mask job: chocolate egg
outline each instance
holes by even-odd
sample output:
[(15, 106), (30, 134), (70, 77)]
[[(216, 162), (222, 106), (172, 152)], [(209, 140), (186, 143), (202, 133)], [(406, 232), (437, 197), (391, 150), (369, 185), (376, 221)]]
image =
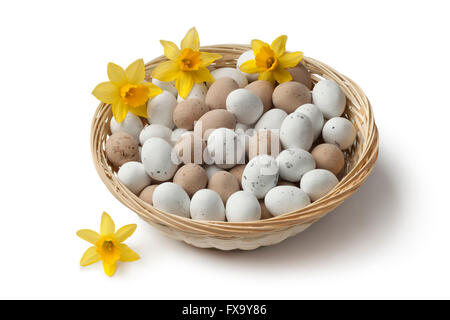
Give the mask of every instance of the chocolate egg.
[(154, 184), (149, 186), (148, 186), (142, 190), (139, 196), (139, 198), (148, 203), (151, 205), (153, 205), (153, 201), (152, 199), (154, 190), (158, 185), (159, 184)]
[(226, 110), (220, 109), (212, 110), (204, 114), (196, 123), (194, 127), (194, 133), (206, 140), (211, 132), (215, 129), (220, 128), (226, 128), (234, 130), (236, 126), (236, 120), (233, 114)]
[(311, 153), (316, 163), (316, 168), (321, 169), (325, 169), (331, 171), (333, 174), (338, 175), (344, 167), (345, 163), (345, 159), (343, 153), (338, 146), (328, 143), (324, 143), (319, 145), (318, 145), (313, 149)]
[(248, 154), (248, 158), (251, 159), (258, 155), (266, 154), (271, 155), (276, 158), (281, 150), (281, 148), (279, 136), (277, 131), (273, 130), (261, 130), (250, 137), (249, 143)]
[(116, 132), (110, 136), (106, 142), (105, 147), (106, 156), (113, 165), (118, 167), (129, 161), (139, 161), (139, 145), (137, 141), (134, 137), (127, 133), (123, 132)]
[(187, 130), (192, 130), (194, 127), (194, 122), (200, 119), (203, 115), (209, 111), (208, 107), (202, 100), (194, 98), (190, 98), (192, 99), (187, 99), (179, 103), (175, 108), (173, 112), (173, 120), (175, 124), (178, 128), (183, 128)]
[(181, 137), (174, 147), (174, 150), (182, 162), (186, 164), (191, 163), (202, 164), (204, 159), (203, 158), (203, 154), (206, 147), (206, 143), (198, 136), (192, 133), (187, 133)]
[(246, 165), (245, 164), (241, 164), (236, 166), (229, 171), (238, 181), (239, 183), (239, 185), (241, 185), (242, 175)]
[(291, 74), (292, 78), (292, 82), (293, 81), (299, 82), (303, 84), (311, 90), (312, 88), (312, 81), (310, 72), (309, 72), (303, 64), (299, 63), (296, 67), (285, 69)]
[(239, 88), (238, 84), (231, 78), (224, 77), (226, 78), (221, 78), (216, 80), (210, 87), (206, 94), (205, 103), (211, 110), (216, 109), (226, 109), (226, 99), (229, 93)]
[(229, 197), (234, 193), (240, 190), (238, 181), (232, 173), (225, 171), (218, 171), (213, 175), (209, 181), (208, 185), (208, 189), (216, 191), (220, 196), (222, 200), (225, 204)]
[(187, 193), (191, 197), (196, 192), (201, 189), (205, 188), (208, 182), (208, 178), (205, 171), (200, 165), (194, 164), (189, 163), (179, 168), (174, 177), (173, 182), (177, 184), (183, 188)]
[(290, 81), (281, 84), (276, 87), (273, 93), (272, 98), (274, 106), (285, 111), (289, 114), (293, 112), (300, 106), (307, 103), (311, 103), (311, 93), (309, 89), (303, 84), (295, 81)]
[(260, 98), (262, 102), (264, 107), (263, 111), (264, 113), (266, 112), (273, 107), (272, 99), (272, 95), (274, 90), (274, 86), (271, 82), (263, 80), (258, 80), (249, 84), (244, 88), (248, 90), (249, 90), (259, 97)]

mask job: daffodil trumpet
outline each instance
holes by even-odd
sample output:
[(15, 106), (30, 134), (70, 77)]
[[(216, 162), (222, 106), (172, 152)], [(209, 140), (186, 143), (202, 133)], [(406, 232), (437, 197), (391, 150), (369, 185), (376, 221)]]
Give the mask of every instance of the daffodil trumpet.
[(251, 41), (251, 45), (255, 58), (255, 59), (246, 61), (240, 66), (240, 70), (246, 73), (258, 73), (258, 80), (265, 80), (274, 83), (274, 82), (283, 83), (292, 80), (292, 75), (285, 69), (297, 66), (303, 58), (303, 53), (299, 51), (295, 52), (286, 52), (285, 48), (287, 40), (287, 35), (282, 35), (274, 40), (271, 45), (260, 40), (255, 39)]
[(116, 270), (117, 261), (128, 262), (139, 260), (139, 255), (131, 249), (126, 244), (122, 243), (133, 234), (136, 228), (136, 224), (132, 224), (126, 225), (115, 231), (115, 224), (111, 217), (104, 211), (101, 219), (100, 234), (92, 230), (84, 229), (77, 231), (77, 235), (81, 238), (93, 244), (83, 255), (80, 261), (80, 266), (87, 266), (102, 260), (104, 271), (108, 276), (112, 276)]
[(168, 60), (159, 64), (152, 72), (152, 78), (167, 82), (175, 81), (176, 87), (179, 95), (184, 99), (187, 97), (195, 83), (210, 82), (215, 82), (207, 67), (217, 60), (223, 57), (219, 54), (200, 51), (200, 42), (198, 33), (195, 28), (191, 28), (181, 42), (181, 51), (176, 44), (170, 41), (162, 40), (160, 42), (164, 48), (164, 54)]
[(163, 92), (161, 89), (155, 85), (145, 81), (145, 67), (142, 59), (138, 59), (127, 67), (125, 70), (121, 67), (113, 63), (109, 63), (107, 69), (108, 77), (110, 81), (104, 82), (96, 86), (92, 93), (95, 97), (104, 103), (112, 104), (112, 110), (115, 120), (120, 123), (124, 120), (128, 112), (130, 112), (138, 116), (147, 118), (147, 100)]

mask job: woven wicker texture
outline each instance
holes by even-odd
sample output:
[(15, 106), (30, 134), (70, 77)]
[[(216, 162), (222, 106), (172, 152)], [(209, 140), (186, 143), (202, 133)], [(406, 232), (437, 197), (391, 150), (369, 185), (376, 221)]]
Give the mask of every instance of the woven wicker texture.
[[(109, 133), (109, 125), (112, 115), (111, 106), (106, 104), (100, 104), (96, 110), (91, 129), (91, 151), (96, 168), (101, 178), (107, 187), (116, 198), (146, 221), (160, 230), (169, 237), (180, 240), (197, 247), (206, 248), (212, 247), (223, 250), (243, 249), (250, 250), (263, 246), (275, 244), (304, 230), (316, 221), (338, 206), (358, 189), (373, 169), (378, 153), (378, 133), (370, 103), (364, 93), (356, 83), (319, 61), (305, 57), (303, 63), (312, 74), (314, 84), (323, 78), (335, 80), (344, 92), (347, 98), (347, 106), (344, 114), (354, 125), (358, 132), (356, 141), (350, 150), (346, 152), (346, 174), (334, 189), (325, 196), (303, 209), (265, 220), (241, 223), (196, 221), (177, 216), (160, 211), (140, 199), (130, 191), (118, 180), (114, 169), (106, 159), (105, 150), (105, 143)], [(235, 67), (237, 58), (245, 51), (251, 48), (246, 45), (227, 45), (202, 46), (201, 50), (209, 52), (219, 53), (224, 57), (215, 63), (213, 67)], [(151, 70), (159, 63), (166, 60), (162, 55), (146, 64), (146, 70), (147, 80), (150, 80)]]

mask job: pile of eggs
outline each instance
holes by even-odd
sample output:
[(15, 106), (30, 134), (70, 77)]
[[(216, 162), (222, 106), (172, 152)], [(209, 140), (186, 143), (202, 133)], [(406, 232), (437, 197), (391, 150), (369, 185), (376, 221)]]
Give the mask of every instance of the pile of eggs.
[(265, 219), (298, 210), (321, 198), (332, 190), (345, 173), (345, 159), (344, 152), (355, 143), (356, 131), (352, 123), (342, 116), (346, 105), (346, 98), (338, 84), (331, 80), (322, 80), (313, 85), (309, 71), (301, 64), (288, 70), (294, 80), (276, 85), (269, 82), (257, 79), (257, 75), (242, 73), (238, 66), (252, 57), (250, 51), (245, 53), (238, 59), (237, 68), (219, 68), (211, 72), (216, 82), (195, 84), (187, 98), (183, 99), (178, 95), (174, 84), (153, 79), (152, 82), (164, 90), (161, 94), (148, 101), (148, 121), (129, 113), (123, 122), (118, 123), (112, 118), (110, 124), (111, 134), (105, 145), (107, 159), (117, 171), (117, 177), (129, 190), (159, 210), (195, 220), (241, 222)]

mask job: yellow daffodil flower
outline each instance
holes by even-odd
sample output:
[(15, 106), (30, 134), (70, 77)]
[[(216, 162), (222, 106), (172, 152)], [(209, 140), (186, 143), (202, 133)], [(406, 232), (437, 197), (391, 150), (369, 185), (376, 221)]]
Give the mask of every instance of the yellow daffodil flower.
[(220, 54), (199, 52), (200, 44), (199, 36), (195, 28), (191, 28), (181, 42), (181, 51), (174, 42), (162, 40), (160, 41), (164, 49), (164, 55), (170, 60), (161, 63), (153, 70), (152, 77), (162, 81), (170, 82), (176, 80), (176, 87), (179, 95), (185, 100), (195, 83), (208, 82), (213, 82), (214, 80), (207, 67), (216, 60), (223, 58)]
[(127, 245), (122, 243), (124, 241), (133, 234), (137, 226), (133, 224), (126, 225), (116, 231), (114, 222), (110, 216), (105, 212), (103, 212), (100, 229), (100, 234), (91, 230), (85, 229), (77, 231), (77, 235), (84, 240), (85, 240), (94, 245), (85, 252), (80, 261), (80, 266), (86, 266), (102, 260), (104, 271), (108, 276), (112, 276), (115, 273), (117, 261), (127, 262), (139, 260), (139, 255), (128, 247)]
[(259, 73), (258, 79), (269, 81), (273, 83), (276, 81), (279, 83), (287, 82), (292, 80), (292, 75), (285, 69), (288, 68), (295, 67), (303, 59), (303, 52), (296, 52), (286, 53), (285, 48), (287, 39), (287, 35), (282, 35), (274, 40), (271, 45), (256, 39), (252, 40), (251, 45), (255, 58), (254, 60), (248, 60), (240, 66), (240, 70), (246, 73)]
[(142, 59), (138, 59), (127, 67), (124, 71), (122, 67), (110, 62), (107, 69), (108, 77), (110, 81), (101, 83), (93, 90), (92, 94), (103, 103), (112, 104), (112, 110), (115, 120), (120, 123), (124, 120), (128, 112), (130, 112), (138, 116), (147, 118), (147, 107), (146, 103), (148, 99), (161, 93), (163, 91), (154, 84), (144, 81), (145, 77), (145, 67)]

